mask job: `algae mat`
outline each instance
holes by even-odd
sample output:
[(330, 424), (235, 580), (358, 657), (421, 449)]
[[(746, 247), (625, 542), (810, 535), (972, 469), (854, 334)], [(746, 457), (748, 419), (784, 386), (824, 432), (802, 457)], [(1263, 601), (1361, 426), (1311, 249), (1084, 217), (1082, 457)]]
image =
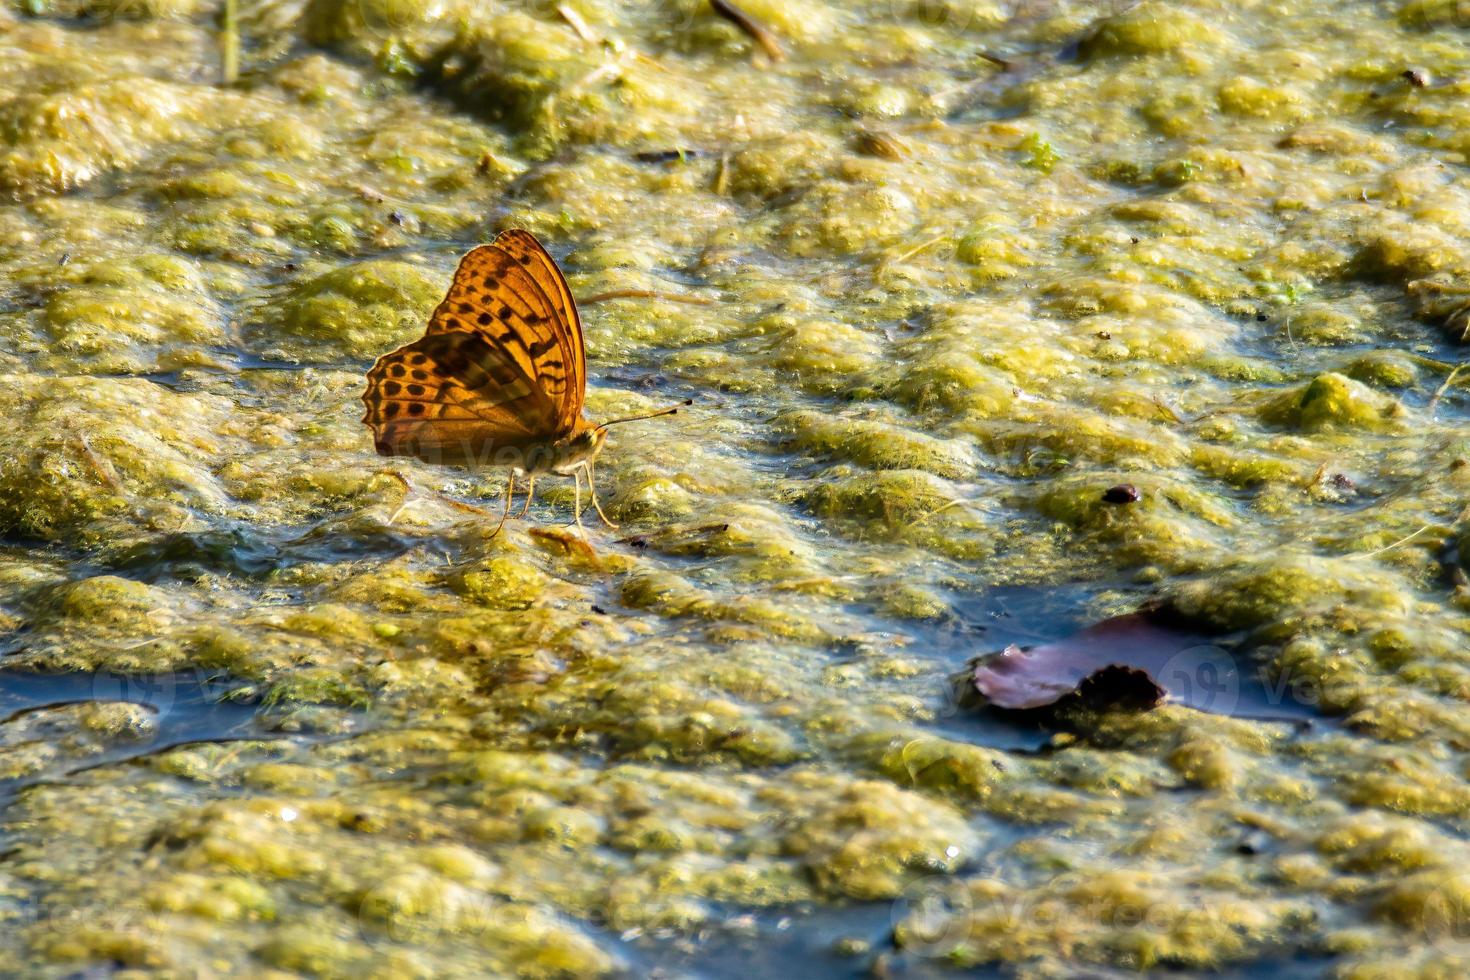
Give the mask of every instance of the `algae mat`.
[[(1463, 976), (1469, 968), (1470, 583), (1459, 565), (1470, 470), (1467, 378), (1453, 374), (1470, 314), (1470, 23), (1456, 2), (946, 0), (744, 1), (785, 51), (777, 61), (702, 1), (321, 0), (240, 4), (238, 81), (220, 85), (219, 7), (196, 0), (19, 0), (0, 8), (0, 641), (27, 696), (0, 726), (0, 963), (27, 976), (586, 976), (623, 973), (982, 971), (1032, 977), (1162, 969), (1363, 978)], [(615, 430), (598, 472), (614, 531), (592, 522), (586, 549), (563, 535), (573, 490), (562, 481), (501, 535), (466, 506), (495, 506), (504, 476), (378, 459), (359, 420), (362, 373), (377, 355), (418, 335), (463, 250), (514, 224), (548, 242), (585, 304), (594, 418), (695, 398), (690, 413)], [(1093, 716), (1041, 750), (953, 707), (947, 678), (973, 653), (1057, 636), (1157, 595), (1241, 642), (1234, 650), (1326, 720), (1311, 729), (1181, 709)], [(171, 723), (172, 689), (217, 705), (231, 727)], [(1141, 496), (1122, 507), (1101, 498), (1124, 481)]]

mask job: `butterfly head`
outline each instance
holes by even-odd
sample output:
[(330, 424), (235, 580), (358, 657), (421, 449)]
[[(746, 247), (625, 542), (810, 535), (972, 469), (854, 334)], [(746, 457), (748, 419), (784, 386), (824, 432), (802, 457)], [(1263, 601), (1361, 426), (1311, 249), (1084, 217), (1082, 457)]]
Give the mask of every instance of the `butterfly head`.
[(594, 459), (603, 447), (607, 434), (606, 428), (601, 426), (589, 426), (570, 438), (567, 442), (569, 454), (579, 458), (590, 460)]
[(606, 436), (606, 430), (601, 427), (593, 427), (584, 422), (574, 432), (551, 445), (553, 457), (548, 464), (543, 464), (545, 470), (561, 475), (570, 475), (579, 468), (593, 461), (602, 449)]

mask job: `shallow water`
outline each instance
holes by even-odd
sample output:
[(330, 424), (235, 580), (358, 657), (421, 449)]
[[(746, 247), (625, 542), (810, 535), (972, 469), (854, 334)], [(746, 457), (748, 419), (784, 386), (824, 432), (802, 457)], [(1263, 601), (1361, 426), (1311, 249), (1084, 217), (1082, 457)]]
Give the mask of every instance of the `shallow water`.
[[(1445, 2), (745, 2), (787, 52), (775, 63), (703, 1), (266, 0), (241, 6), (239, 80), (221, 85), (217, 5), (191, 0), (28, 1), (0, 5), (0, 688), (0, 959), (25, 975), (464, 976), (960, 974), (1049, 977), (1157, 972), (1368, 978), (1463, 976), (1468, 963), (1470, 596), (1461, 556), (1470, 478), (1465, 374), (1454, 374), (1470, 309), (1470, 59), (1462, 10)], [(364, 369), (420, 333), (461, 253), (510, 225), (532, 229), (562, 262), (575, 293), (654, 292), (584, 304), (593, 420), (695, 399), (687, 413), (616, 429), (598, 464), (599, 494), (618, 530), (588, 521), (585, 549), (570, 535), (572, 487), (545, 480), (529, 518), (491, 535), (505, 477), (376, 457), (360, 417)], [(1179, 607), (1220, 649), (1184, 665), (1231, 702), (1069, 716), (1064, 731), (961, 707), (950, 680), (977, 653), (1055, 640), (1157, 598)], [(1102, 500), (1120, 482), (1142, 491), (1130, 505)]]

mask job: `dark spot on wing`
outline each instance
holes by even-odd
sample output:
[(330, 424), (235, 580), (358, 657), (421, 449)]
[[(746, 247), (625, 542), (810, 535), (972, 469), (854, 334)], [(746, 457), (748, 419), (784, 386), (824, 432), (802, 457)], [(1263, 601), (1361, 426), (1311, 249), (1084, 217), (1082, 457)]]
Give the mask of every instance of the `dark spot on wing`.
[(423, 395), (425, 391), (424, 387), (419, 384), (409, 384), (407, 387), (407, 391), (410, 396), (419, 397)]
[(421, 415), (424, 411), (424, 404), (420, 402), (414, 402), (409, 404), (408, 411), (414, 415)]
[(401, 385), (395, 381), (390, 381), (385, 383), (384, 387), (384, 391), (389, 397), (398, 395), (401, 389)]

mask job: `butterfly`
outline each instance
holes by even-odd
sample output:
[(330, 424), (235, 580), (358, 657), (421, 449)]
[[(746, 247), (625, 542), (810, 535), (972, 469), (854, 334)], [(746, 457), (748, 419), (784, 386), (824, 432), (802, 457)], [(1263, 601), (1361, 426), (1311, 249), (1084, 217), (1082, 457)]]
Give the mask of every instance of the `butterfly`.
[(581, 479), (585, 473), (596, 513), (611, 527), (596, 495), (592, 469), (611, 424), (674, 414), (680, 406), (592, 425), (583, 415), (586, 386), (585, 346), (580, 318), (568, 284), (553, 258), (531, 233), (513, 228), (467, 253), (460, 262), (446, 296), (431, 316), (424, 337), (379, 358), (367, 375), (364, 422), (372, 429), (376, 451), (383, 456), (411, 456), (432, 463), (472, 466), (509, 466), (505, 505), (496, 534), (509, 516), (517, 478), (528, 479), (521, 517), (528, 512), (538, 474), (571, 475), (576, 482), (575, 520), (581, 525)]

